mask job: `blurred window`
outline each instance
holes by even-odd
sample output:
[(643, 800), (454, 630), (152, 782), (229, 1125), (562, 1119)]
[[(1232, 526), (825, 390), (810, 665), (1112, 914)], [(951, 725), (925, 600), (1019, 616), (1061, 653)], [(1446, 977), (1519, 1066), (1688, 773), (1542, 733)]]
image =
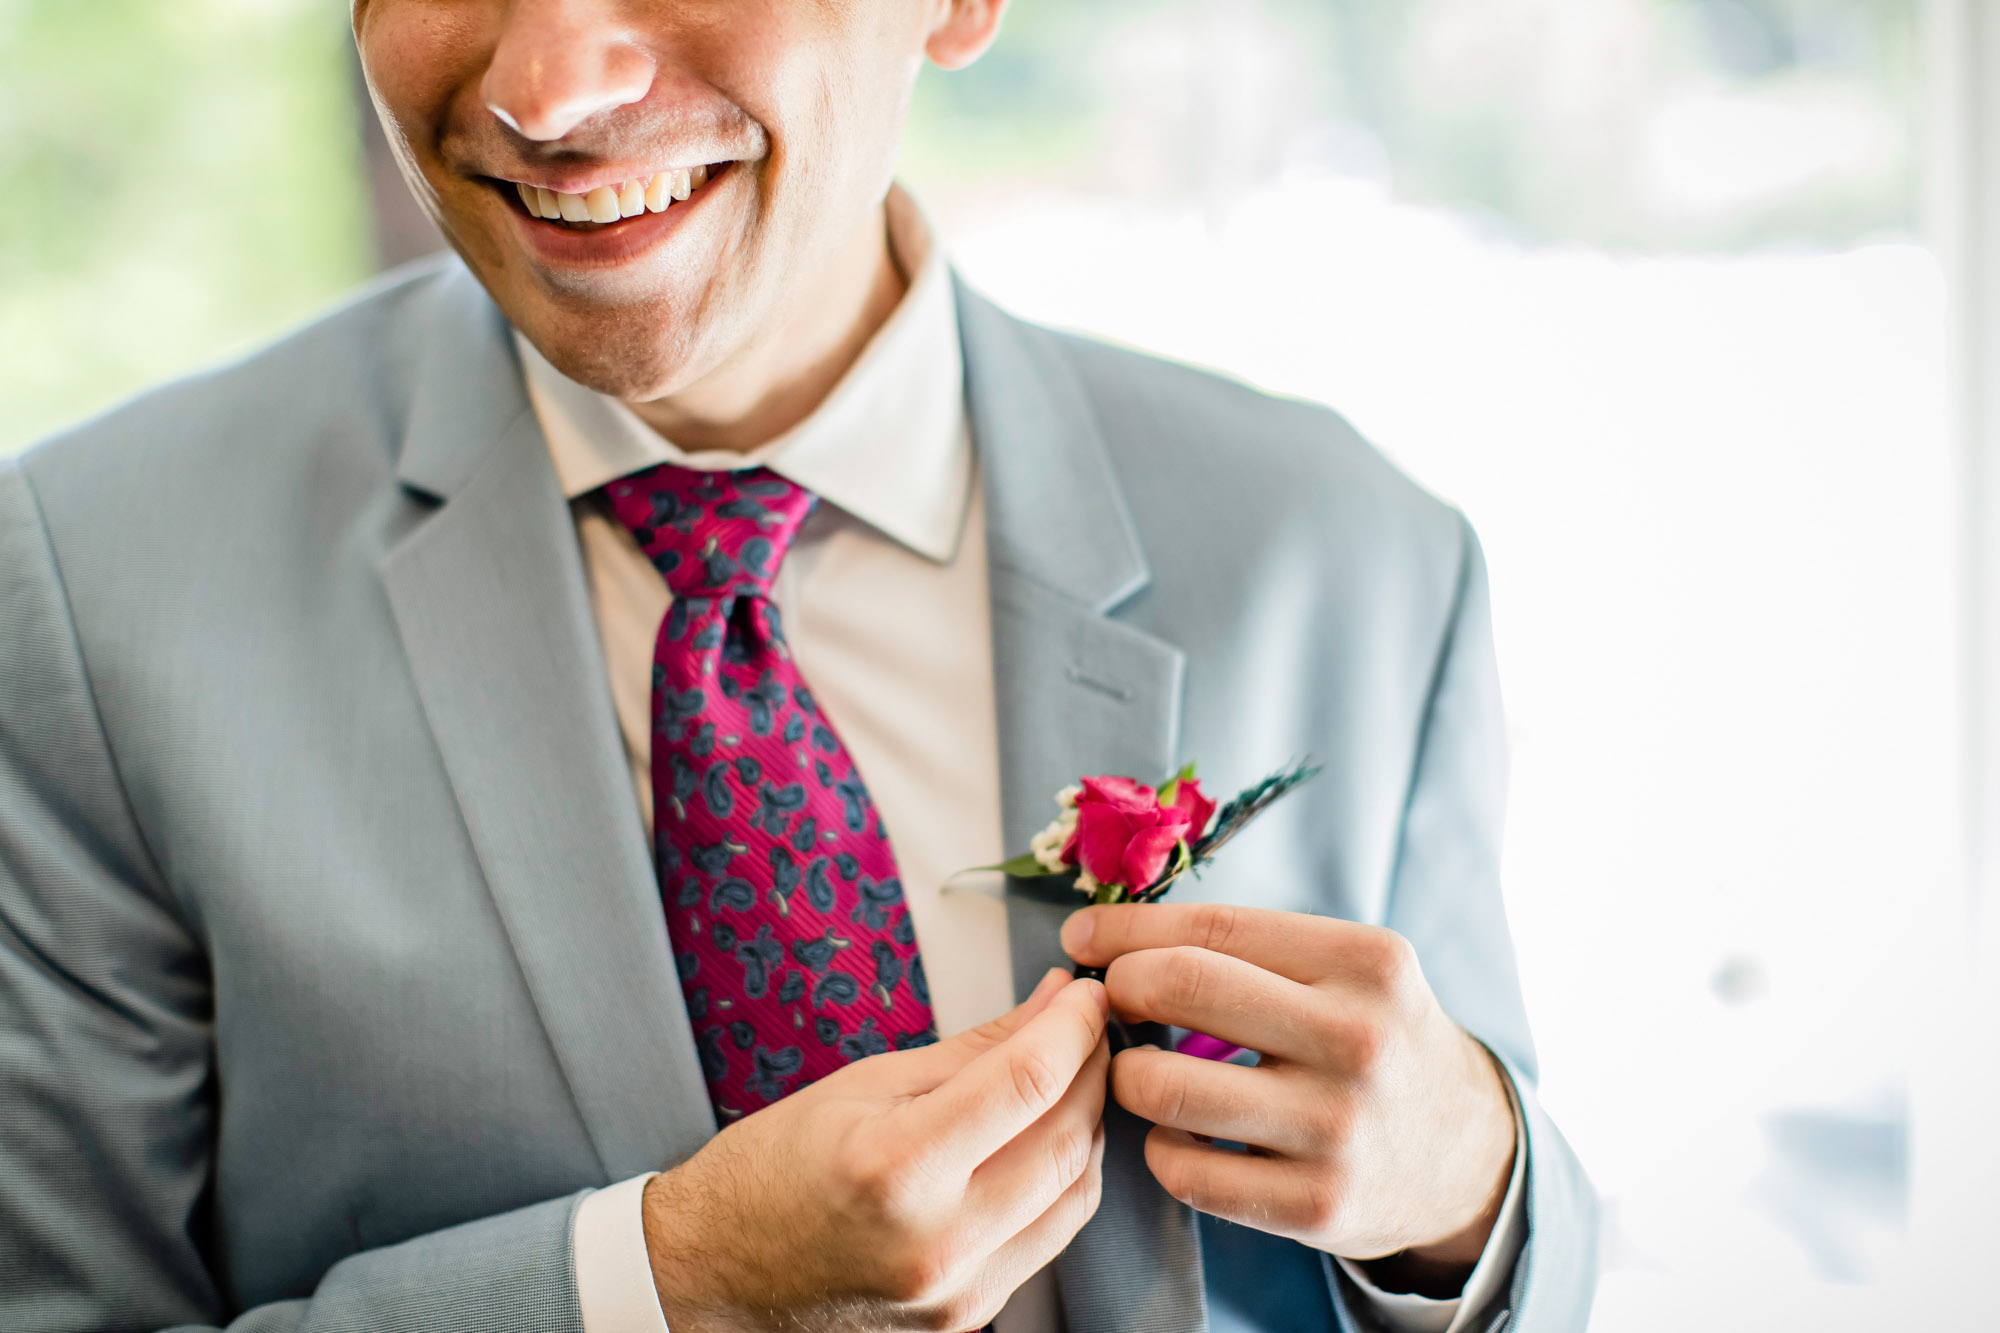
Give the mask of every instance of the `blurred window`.
[(1942, 278), (1915, 234), (1917, 5), (1857, 0), (1017, 0), (997, 50), (967, 73), (925, 77), (905, 163), (969, 279), (1020, 313), (1232, 372), (1263, 387), (1332, 403), (1414, 476), (1469, 512), (1488, 548), (1514, 752), (1507, 888), (1551, 1108), (1585, 1158), (1609, 1205), (1597, 1330), (1849, 1326), (1859, 1288), (1888, 1276), (1904, 1246), (1909, 1039), (1923, 989), (1911, 942), (1956, 870), (1953, 488), (1944, 385)]
[(0, 0), (0, 221), (0, 454), (148, 385), (249, 347), (318, 309), (372, 271), (373, 261), (345, 3), (325, 0)]

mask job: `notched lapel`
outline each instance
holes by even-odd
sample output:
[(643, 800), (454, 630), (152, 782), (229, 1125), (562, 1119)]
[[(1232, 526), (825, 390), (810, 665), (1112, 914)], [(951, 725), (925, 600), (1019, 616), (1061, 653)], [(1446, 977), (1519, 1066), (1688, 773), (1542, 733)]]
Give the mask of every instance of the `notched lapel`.
[[(1055, 816), (1054, 793), (1085, 774), (1116, 773), (1154, 781), (1175, 767), (1183, 665), (1182, 652), (1152, 636), (1099, 615), (1017, 575), (994, 570), (991, 580), (997, 723), (1000, 742), (1004, 846), (1018, 851)], [(1025, 996), (1051, 967), (1069, 965), (1056, 938), (1062, 921), (1077, 904), (1049, 903), (1010, 894), (1008, 916), (1016, 993)]]
[[(1150, 572), (1087, 395), (1056, 336), (1013, 319), (961, 285), (957, 293), (966, 364), (968, 411), (984, 477), (1005, 846), (1019, 850), (1054, 814), (1053, 793), (1085, 774), (1118, 773), (1155, 781), (1176, 767), (1184, 657), (1178, 648), (1110, 616), (1147, 586)], [(1055, 1262), (1069, 1333), (1204, 1333), (1207, 1323), (1198, 1231), (1193, 1213), (1162, 1190), (1143, 1162), (1147, 1124), (1111, 1104), (1106, 1111), (1105, 1191), (1098, 1212)], [(1056, 937), (1071, 906), (1010, 895), (1007, 910), (1016, 993), (1024, 995), (1051, 966), (1068, 964)]]
[[(480, 863), (551, 1042), (609, 1179), (624, 1178), (689, 1155), (714, 1132), (596, 639), (573, 524), (498, 319), (491, 329), (458, 321), (437, 338), (486, 343), (483, 358), (454, 347), (448, 375), (425, 367), (404, 459), (405, 483), (441, 496), (443, 503), (382, 559), (382, 574), (411, 669)], [(455, 399), (512, 395), (512, 414), (469, 401), (463, 414), (451, 411)], [(502, 422), (484, 441), (463, 422)]]

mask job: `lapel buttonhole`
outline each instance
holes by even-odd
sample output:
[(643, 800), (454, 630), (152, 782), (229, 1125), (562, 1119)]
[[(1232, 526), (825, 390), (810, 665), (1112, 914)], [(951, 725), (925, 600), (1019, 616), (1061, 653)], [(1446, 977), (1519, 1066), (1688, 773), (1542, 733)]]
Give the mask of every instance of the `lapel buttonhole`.
[(1130, 702), (1134, 694), (1130, 689), (1092, 674), (1079, 663), (1072, 662), (1065, 670), (1066, 678), (1073, 683), (1123, 703)]

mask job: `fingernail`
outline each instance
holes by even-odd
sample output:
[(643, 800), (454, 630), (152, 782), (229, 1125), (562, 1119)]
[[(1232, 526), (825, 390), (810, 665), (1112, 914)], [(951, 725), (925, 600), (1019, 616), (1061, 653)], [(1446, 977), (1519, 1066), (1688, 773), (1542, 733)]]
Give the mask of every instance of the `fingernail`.
[(1087, 946), (1094, 929), (1093, 914), (1086, 910), (1073, 913), (1066, 921), (1061, 932), (1061, 943), (1067, 953), (1074, 958)]

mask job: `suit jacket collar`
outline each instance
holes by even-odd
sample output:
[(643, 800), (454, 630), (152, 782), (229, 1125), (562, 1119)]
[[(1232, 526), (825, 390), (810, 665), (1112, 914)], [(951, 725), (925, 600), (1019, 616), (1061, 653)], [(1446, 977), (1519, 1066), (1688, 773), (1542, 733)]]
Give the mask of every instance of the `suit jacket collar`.
[(403, 484), (437, 499), (449, 499), (468, 481), (486, 452), (529, 407), (519, 364), (513, 353), (504, 317), (472, 274), (458, 262), (449, 262), (423, 293), (417, 319), (425, 334), (397, 472)]
[[(1146, 586), (1152, 575), (1090, 401), (1054, 334), (1023, 324), (952, 275), (965, 368), (967, 406), (985, 480), (989, 554), (993, 567), (1020, 576), (1101, 614), (1110, 612)], [(520, 415), (531, 410), (507, 323), (478, 282), (460, 265), (452, 264), (427, 294), (423, 318), (432, 330), (418, 373), (397, 474), (402, 482), (437, 499), (448, 499), (468, 480), (483, 454)]]
[(1024, 324), (955, 278), (969, 410), (985, 482), (990, 558), (994, 568), (1016, 574), (1102, 614), (1111, 611), (1145, 586), (1152, 576), (1091, 403), (1056, 334)]

